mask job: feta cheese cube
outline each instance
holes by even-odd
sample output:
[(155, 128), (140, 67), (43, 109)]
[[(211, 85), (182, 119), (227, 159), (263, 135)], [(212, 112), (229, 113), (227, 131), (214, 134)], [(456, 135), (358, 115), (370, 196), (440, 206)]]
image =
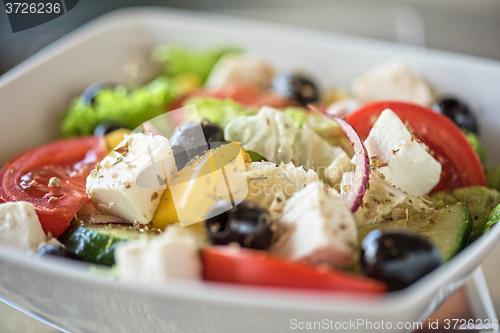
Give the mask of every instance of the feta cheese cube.
[(177, 174), (173, 153), (168, 139), (159, 135), (137, 133), (126, 137), (112, 152), (96, 165), (95, 169), (87, 178), (86, 188), (90, 198), (97, 206), (98, 210), (104, 214), (118, 216), (129, 221), (137, 221), (141, 223), (147, 223), (151, 221), (164, 191)]
[(380, 100), (400, 100), (430, 106), (434, 99), (429, 86), (424, 79), (419, 76), (410, 69), (405, 62), (399, 59), (395, 59), (379, 65), (353, 79), (352, 90), (354, 96), (364, 102), (368, 102)]
[(33, 253), (42, 245), (47, 241), (47, 237), (43, 230), (37, 215), (32, 204), (27, 202), (10, 202), (0, 204), (0, 243), (24, 251)]
[(429, 154), (424, 146), (411, 134), (403, 123), (395, 113), (391, 109), (386, 109), (380, 115), (370, 132), (365, 142), (368, 153), (370, 157), (376, 156), (379, 171), (389, 183), (402, 189), (411, 195), (418, 196), (423, 196), (429, 193), (439, 182), (442, 168), (441, 164)]
[(199, 256), (199, 243), (194, 234), (176, 228), (168, 227), (164, 233), (151, 239), (144, 238), (132, 241), (124, 242), (115, 248), (115, 258), (121, 277), (126, 280), (141, 281), (147, 283), (162, 283), (171, 279), (180, 278), (178, 279), (201, 280), (202, 276), (202, 265)]
[(324, 263), (336, 266), (344, 266), (356, 260), (357, 226), (353, 216), (345, 201), (333, 190), (329, 190), (320, 181), (309, 184), (286, 201), (281, 218), (278, 222), (280, 226), (285, 229), (284, 233), (272, 247), (270, 251), (295, 259), (315, 263)]

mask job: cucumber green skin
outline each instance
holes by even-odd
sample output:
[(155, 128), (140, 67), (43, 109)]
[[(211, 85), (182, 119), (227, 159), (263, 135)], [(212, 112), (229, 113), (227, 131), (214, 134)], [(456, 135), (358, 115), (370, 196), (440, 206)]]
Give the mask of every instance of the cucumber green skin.
[(482, 228), (479, 228), (472, 232), (471, 236), (469, 238), (469, 244), (473, 242), (478, 239), (481, 235), (486, 234), (491, 228), (492, 227), (500, 221), (500, 204), (499, 204), (489, 213), (487, 217), (487, 221)]
[(358, 228), (358, 237), (360, 243), (370, 231), (377, 229), (386, 230), (390, 230), (399, 229), (414, 232), (426, 238), (436, 245), (442, 256), (443, 263), (450, 259), (467, 245), (473, 222), (466, 203), (464, 202), (438, 210), (438, 215), (427, 215), (421, 214), (408, 221), (405, 219), (363, 226)]
[(481, 230), (488, 221), (487, 217), (491, 210), (499, 204), (500, 204), (500, 193), (494, 189), (481, 186), (473, 186), (469, 187), (466, 187), (435, 193), (430, 198), (433, 203), (437, 203), (441, 199), (445, 205), (453, 205), (459, 202), (466, 201), (471, 215), (473, 219), (473, 232)]
[(127, 240), (139, 238), (142, 234), (136, 230), (123, 230), (123, 227), (110, 228), (86, 225), (76, 225), (69, 228), (59, 239), (66, 248), (73, 251), (83, 259), (88, 262), (103, 265), (110, 266), (114, 265), (114, 251), (117, 245), (122, 242)]

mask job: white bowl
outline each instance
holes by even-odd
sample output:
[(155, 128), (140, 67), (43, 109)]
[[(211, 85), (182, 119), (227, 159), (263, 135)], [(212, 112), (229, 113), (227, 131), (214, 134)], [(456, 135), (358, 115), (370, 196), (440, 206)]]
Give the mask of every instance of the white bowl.
[[(451, 92), (467, 100), (473, 110), (478, 110), (483, 139), (490, 152), (495, 151), (500, 137), (500, 117), (497, 111), (500, 104), (500, 63), (466, 56), (271, 24), (226, 17), (182, 12), (175, 10), (149, 8), (121, 10), (104, 16), (68, 35), (0, 77), (0, 118), (2, 122), (0, 162), (5, 162), (19, 152), (57, 137), (60, 116), (72, 98), (80, 93), (84, 87), (95, 81), (122, 82), (145, 81), (153, 77), (157, 70), (148, 59), (153, 46), (163, 43), (176, 43), (199, 48), (221, 44), (232, 44), (261, 54), (283, 69), (305, 69), (326, 83), (347, 87), (354, 76), (373, 65), (394, 57), (401, 57), (426, 78), (438, 93)], [(500, 238), (500, 228), (496, 228), (464, 250), (449, 262), (405, 290), (377, 299), (370, 299), (339, 294), (203, 283), (197, 284), (174, 280), (160, 288), (115, 281), (70, 263), (53, 260), (37, 260), (0, 246), (0, 297), (71, 332), (286, 332), (300, 322), (318, 322), (322, 325), (344, 325), (342, 331), (372, 331), (368, 325), (353, 326), (349, 324), (390, 322), (394, 331), (407, 331), (404, 326), (427, 318), (478, 267)], [(491, 162), (500, 162), (500, 155), (492, 155)]]

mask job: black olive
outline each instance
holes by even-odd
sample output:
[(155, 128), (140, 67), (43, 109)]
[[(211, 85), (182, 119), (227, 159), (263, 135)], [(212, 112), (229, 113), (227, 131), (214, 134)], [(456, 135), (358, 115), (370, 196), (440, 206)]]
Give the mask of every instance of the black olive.
[[(221, 128), (217, 125), (213, 124), (206, 120), (199, 122), (189, 122), (185, 124), (175, 131), (170, 140), (171, 146), (176, 145), (193, 146), (192, 142), (208, 142), (206, 143), (215, 142), (223, 142), (223, 133)], [(199, 129), (200, 125), (202, 130), (200, 133)], [(203, 134), (203, 137), (200, 135)]]
[(177, 168), (180, 170), (194, 157), (204, 154), (210, 148), (215, 148), (218, 142), (223, 142), (223, 133), (220, 127), (205, 120), (198, 122), (190, 122), (185, 124), (175, 131), (169, 140), (173, 150)]
[(365, 275), (384, 281), (388, 284), (390, 290), (396, 290), (403, 289), (441, 265), (441, 255), (436, 246), (426, 239), (418, 235), (401, 231), (389, 231), (373, 230), (363, 240), (361, 245), (362, 253), (361, 262)]
[[(268, 212), (257, 204), (253, 202), (244, 200), (233, 208), (227, 203), (222, 203), (215, 207), (211, 215), (216, 214), (206, 220), (205, 226), (208, 238), (214, 245), (226, 245), (232, 242), (236, 242), (243, 247), (258, 249), (265, 249), (270, 245), (273, 234), (271, 227), (271, 220)], [(221, 213), (217, 214), (219, 210)]]
[(124, 125), (118, 122), (114, 121), (103, 121), (94, 129), (94, 133), (92, 133), (96, 136), (100, 136), (108, 134), (114, 131), (125, 127)]
[(112, 88), (114, 85), (107, 83), (99, 82), (95, 82), (87, 87), (82, 93), (80, 97), (80, 99), (85, 105), (90, 106), (94, 106), (96, 101), (96, 97), (103, 89)]
[(276, 92), (284, 97), (294, 100), (298, 102), (303, 105), (317, 102), (319, 99), (319, 94), (318, 89), (316, 85), (311, 78), (300, 74), (293, 74), (283, 73), (276, 76), (273, 81), (273, 87)]
[(479, 131), (476, 118), (472, 111), (470, 109), (467, 104), (460, 100), (456, 98), (452, 97), (439, 98), (434, 108), (434, 109), (443, 114), (449, 118), (458, 126), (476, 134), (478, 134)]
[(58, 245), (50, 244), (51, 245), (46, 245), (42, 247), (36, 252), (36, 256), (40, 257), (49, 256), (54, 256), (83, 261), (81, 257), (79, 257), (76, 253)]
[(178, 169), (179, 170), (183, 168), (191, 159), (190, 155), (194, 155), (194, 152), (190, 151), (182, 145), (176, 145), (171, 147), (174, 155), (175, 162)]

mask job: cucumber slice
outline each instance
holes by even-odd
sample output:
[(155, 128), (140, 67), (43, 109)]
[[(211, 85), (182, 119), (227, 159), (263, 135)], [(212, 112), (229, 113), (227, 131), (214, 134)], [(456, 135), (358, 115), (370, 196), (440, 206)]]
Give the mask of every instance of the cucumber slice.
[(487, 218), (487, 222), (481, 228), (474, 230), (471, 234), (469, 238), (469, 244), (473, 242), (477, 239), (484, 234), (485, 234), (495, 225), (499, 222), (500, 222), (500, 204), (499, 204), (488, 214)]
[(458, 202), (466, 201), (471, 216), (473, 220), (473, 231), (482, 230), (484, 226), (488, 221), (487, 216), (493, 208), (500, 204), (500, 193), (496, 190), (480, 186), (472, 186), (470, 187), (464, 187), (436, 193), (430, 197), (431, 201), (435, 203), (442, 200), (445, 205), (453, 205)]
[(436, 211), (436, 213), (430, 215), (422, 214), (405, 219), (398, 220), (382, 223), (362, 226), (358, 228), (358, 237), (360, 243), (370, 231), (377, 229), (387, 230), (392, 229), (402, 229), (414, 232), (428, 239), (436, 245), (441, 253), (443, 263), (447, 261), (467, 245), (472, 226), (472, 220), (466, 203), (462, 202)]
[(126, 226), (114, 225), (102, 226), (98, 226), (86, 224), (72, 224), (59, 238), (62, 244), (79, 255), (83, 259), (88, 262), (103, 265), (110, 266), (114, 265), (114, 251), (117, 245), (121, 242), (136, 239), (140, 237), (148, 237), (158, 234), (154, 232), (145, 230), (141, 231), (137, 229)]

